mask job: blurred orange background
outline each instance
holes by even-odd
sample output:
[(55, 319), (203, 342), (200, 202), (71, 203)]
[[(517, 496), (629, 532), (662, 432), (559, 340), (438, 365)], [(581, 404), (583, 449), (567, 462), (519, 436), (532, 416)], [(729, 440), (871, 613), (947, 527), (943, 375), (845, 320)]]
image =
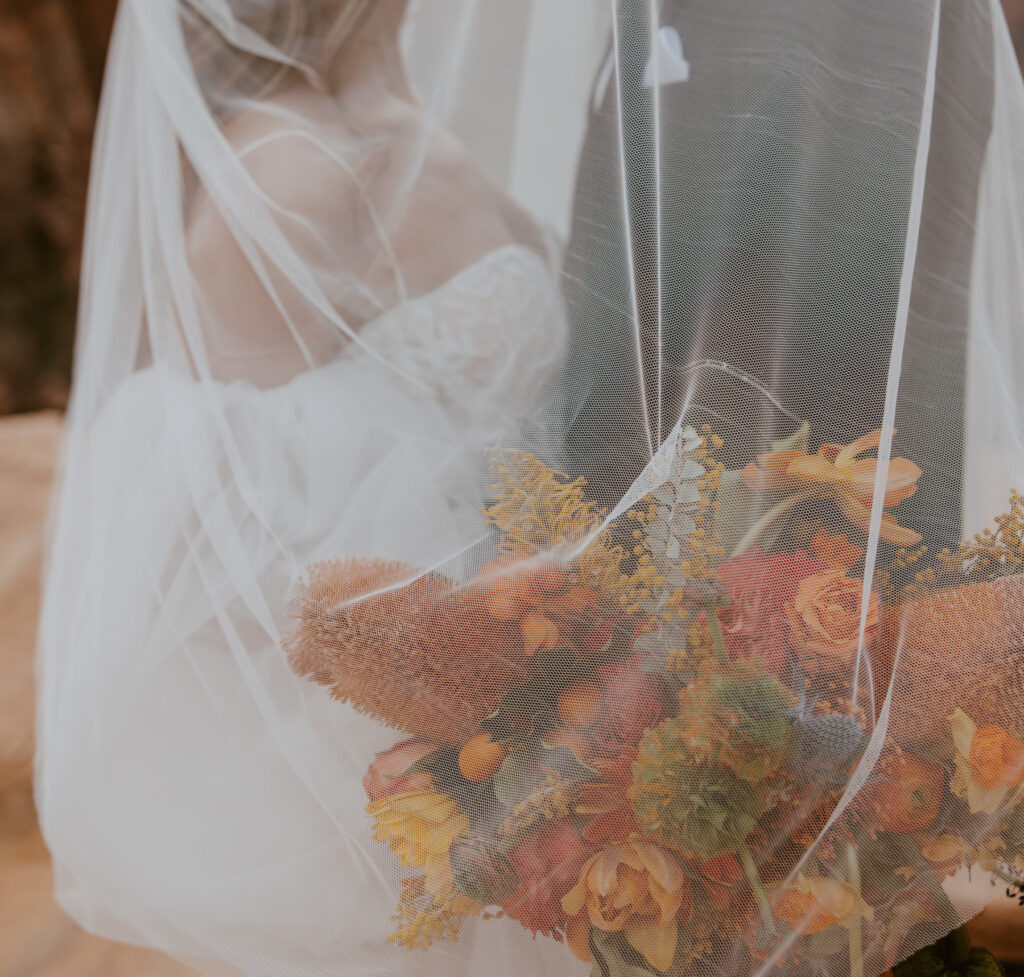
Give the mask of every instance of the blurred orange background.
[[(184, 977), (193, 971), (150, 951), (115, 945), (83, 933), (54, 903), (49, 860), (36, 825), (31, 792), (33, 700), (33, 649), (45, 510), (60, 437), (61, 411), (67, 397), (89, 155), (107, 44), (117, 0), (0, 0), (0, 416), (0, 456), (0, 718), (0, 977)], [(974, 937), (1007, 961), (1024, 959), (1024, 911), (1002, 897), (974, 923)], [(1003, 0), (1019, 56), (1024, 56), (1024, 0)]]

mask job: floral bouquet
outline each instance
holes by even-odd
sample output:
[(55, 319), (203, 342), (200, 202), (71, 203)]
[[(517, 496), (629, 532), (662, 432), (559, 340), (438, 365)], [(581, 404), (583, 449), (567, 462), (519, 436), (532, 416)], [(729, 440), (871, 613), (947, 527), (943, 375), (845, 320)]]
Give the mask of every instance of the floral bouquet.
[(558, 940), (602, 977), (757, 971), (783, 960), (815, 973), (878, 973), (961, 924), (942, 883), (963, 865), (979, 865), (1011, 881), (1024, 867), (1024, 724), (1020, 693), (1024, 672), (1024, 499), (1016, 495), (995, 528), (956, 551), (930, 555), (892, 511), (913, 494), (921, 471), (909, 459), (893, 458), (884, 471), (868, 453), (879, 446), (880, 432), (810, 453), (807, 428), (739, 471), (727, 471), (714, 457), (722, 442), (708, 430), (677, 429), (645, 474), (635, 502), (609, 514), (587, 501), (583, 482), (553, 470), (526, 452), (497, 453), (487, 520), (497, 534), (497, 555), (467, 583), (380, 560), (315, 565), (295, 603), (297, 625), (289, 646), (291, 665), (345, 701), (408, 735), (372, 764), (364, 780), (374, 832), (406, 870), (391, 940), (410, 949), (457, 937), (467, 918), (506, 916), (536, 935)]

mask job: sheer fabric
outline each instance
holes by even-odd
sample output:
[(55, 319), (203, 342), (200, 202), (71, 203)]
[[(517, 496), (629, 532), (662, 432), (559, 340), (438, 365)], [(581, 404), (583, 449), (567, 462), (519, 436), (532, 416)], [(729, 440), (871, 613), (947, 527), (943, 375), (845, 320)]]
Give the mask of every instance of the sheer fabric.
[(999, 6), (991, 0), (713, 0), (421, 0), (123, 0), (111, 54), (93, 172), (73, 401), (53, 526), (40, 640), (38, 803), (64, 907), (89, 930), (162, 949), (211, 974), (291, 975), (878, 974), (952, 930), (980, 907), (957, 894), (968, 869), (1011, 885), (1024, 869), (1024, 399), (1024, 288), (1024, 91)]

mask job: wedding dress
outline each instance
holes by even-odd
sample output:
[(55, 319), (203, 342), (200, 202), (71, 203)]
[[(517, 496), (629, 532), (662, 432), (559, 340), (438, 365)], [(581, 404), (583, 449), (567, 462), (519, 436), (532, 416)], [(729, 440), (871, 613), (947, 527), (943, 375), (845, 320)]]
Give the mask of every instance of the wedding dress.
[[(62, 674), (66, 697), (50, 704), (67, 727), (81, 732), (49, 751), (43, 789), (62, 902), (86, 926), (129, 942), (152, 942), (185, 958), (205, 956), (210, 932), (218, 932), (218, 955), (244, 969), (249, 959), (270, 973), (274, 961), (298, 961), (303, 973), (335, 973), (339, 957), (369, 973), (476, 973), (473, 963), (440, 958), (429, 967), (402, 949), (380, 958), (396, 893), (377, 867), (363, 808), (362, 779), (375, 754), (393, 745), (397, 734), (292, 677), (279, 647), (289, 623), (285, 603), (260, 604), (259, 593), (287, 593), (296, 568), (339, 554), (397, 559), (421, 567), (444, 563), (452, 538), (487, 537), (478, 509), (484, 488), (472, 480), (476, 455), (512, 417), (526, 415), (561, 362), (567, 332), (556, 281), (538, 254), (511, 244), (486, 255), (432, 293), (395, 308), (365, 326), (344, 355), (277, 388), (262, 390), (240, 381), (204, 389), (191, 378), (157, 366), (138, 372), (113, 393), (81, 449), (86, 458), (80, 498), (62, 513), (67, 543), (83, 560), (64, 563), (52, 588), (73, 588), (68, 614), (48, 627), (49, 669)], [(230, 462), (213, 413), (228, 430), (247, 483), (226, 496), (217, 475)], [(543, 960), (545, 945), (510, 931), (507, 974), (517, 974), (525, 952)], [(138, 605), (130, 596), (140, 577), (161, 591), (160, 607)], [(228, 514), (244, 507), (246, 494), (257, 501), (250, 518), (234, 526)], [(252, 663), (267, 694), (256, 694), (237, 655)], [(269, 733), (268, 714), (292, 729), (283, 743)], [(144, 904), (151, 925), (137, 930), (129, 919)], [(249, 574), (244, 582), (224, 567), (225, 553)], [(409, 486), (416, 486), (417, 504), (411, 512), (401, 501)]]

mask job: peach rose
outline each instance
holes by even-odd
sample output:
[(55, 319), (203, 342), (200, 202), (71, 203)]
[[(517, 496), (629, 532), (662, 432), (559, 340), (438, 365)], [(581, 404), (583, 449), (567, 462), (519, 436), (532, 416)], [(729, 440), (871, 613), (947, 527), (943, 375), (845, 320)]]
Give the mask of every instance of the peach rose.
[(1024, 780), (1024, 743), (998, 725), (988, 724), (978, 729), (971, 743), (969, 759), (975, 774), (980, 782), (986, 787), (1018, 787)]
[(1009, 792), (1024, 783), (1024, 743), (1001, 726), (990, 724), (979, 727), (958, 707), (950, 717), (951, 730), (955, 748), (955, 773), (950, 787), (954, 794), (967, 800), (972, 813), (997, 813)]
[[(801, 656), (838, 659), (845, 663), (852, 661), (857, 648), (860, 624), (863, 584), (861, 580), (848, 577), (840, 570), (832, 570), (808, 576), (801, 581), (795, 597), (785, 608), (793, 647)], [(879, 614), (877, 593), (871, 592), (866, 627), (866, 638), (871, 641), (878, 626)]]
[(609, 847), (593, 857), (583, 866), (578, 884), (563, 897), (562, 904), (567, 916), (576, 917), (586, 912), (593, 927), (609, 932), (623, 932), (630, 946), (658, 971), (665, 971), (674, 959), (678, 938), (678, 922), (688, 921), (692, 908), (692, 889), (680, 864), (670, 853), (655, 844), (636, 839)]
[(433, 785), (432, 775), (425, 771), (408, 774), (409, 768), (419, 760), (435, 750), (437, 746), (421, 740), (411, 738), (398, 743), (388, 751), (378, 754), (363, 779), (363, 785), (370, 802), (398, 794), (423, 789), (430, 789)]

